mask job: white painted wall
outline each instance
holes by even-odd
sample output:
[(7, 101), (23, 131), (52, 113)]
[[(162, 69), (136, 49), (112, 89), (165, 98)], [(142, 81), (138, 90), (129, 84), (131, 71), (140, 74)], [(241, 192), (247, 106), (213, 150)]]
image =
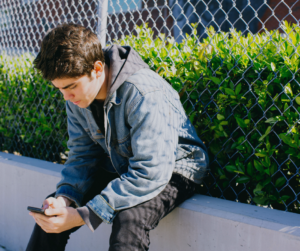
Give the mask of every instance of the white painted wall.
[[(300, 246), (300, 215), (243, 204), (200, 195), (196, 195), (187, 201), (160, 222), (159, 226), (150, 233), (151, 242), (150, 251), (236, 251), (273, 251), (298, 250)], [(0, 153), (0, 246), (4, 246), (8, 251), (24, 251), (28, 242), (34, 223), (27, 210), (27, 206), (40, 206), (44, 198), (55, 190), (55, 185), (59, 180), (62, 166), (39, 160)], [(72, 235), (67, 247), (67, 251), (103, 251), (108, 250), (108, 243), (111, 227), (104, 223), (93, 233), (85, 226)]]

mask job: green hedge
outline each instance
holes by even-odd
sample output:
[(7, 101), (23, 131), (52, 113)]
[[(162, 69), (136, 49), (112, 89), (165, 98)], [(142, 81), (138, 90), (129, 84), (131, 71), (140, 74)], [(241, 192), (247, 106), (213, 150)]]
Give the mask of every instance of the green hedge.
[(44, 80), (32, 67), (32, 63), (34, 56), (28, 53), (18, 56), (1, 55), (0, 58), (0, 137), (1, 150), (28, 156), (56, 162), (61, 162), (61, 158), (66, 150), (67, 134), (65, 105), (61, 95), (53, 88), (52, 84)]
[[(145, 26), (137, 27), (137, 35), (123, 38), (115, 42), (124, 45), (130, 45), (135, 48), (150, 67), (166, 79), (179, 93), (184, 107), (200, 137), (208, 147), (211, 163), (211, 172), (198, 192), (241, 202), (272, 206), (270, 207), (299, 213), (299, 201), (300, 186), (299, 182), (300, 150), (299, 132), (300, 92), (299, 56), (300, 28), (285, 23), (282, 27), (287, 36), (281, 35), (278, 31), (261, 34), (244, 36), (239, 32), (233, 31), (216, 33), (212, 27), (207, 30), (208, 37), (199, 43), (195, 25), (193, 35), (189, 36), (181, 43), (176, 43), (173, 38), (165, 38), (162, 34), (154, 38), (153, 31)], [(10, 145), (9, 151), (15, 150), (24, 154), (26, 147), (39, 156), (39, 158), (59, 161), (59, 152), (65, 153), (66, 132), (65, 115), (62, 98), (45, 82), (30, 68), (31, 56), (27, 55), (16, 58), (2, 56), (1, 62), (8, 62), (1, 69), (0, 91), (2, 95), (0, 113), (0, 128), (4, 142), (1, 147), (4, 151)], [(17, 140), (20, 148), (14, 148), (18, 144), (8, 143), (8, 139)], [(48, 151), (56, 147), (58, 151)]]

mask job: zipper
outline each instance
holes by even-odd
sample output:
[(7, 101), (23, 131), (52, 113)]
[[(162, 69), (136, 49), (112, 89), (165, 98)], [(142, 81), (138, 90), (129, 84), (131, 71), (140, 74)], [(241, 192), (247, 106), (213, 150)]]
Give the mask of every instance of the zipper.
[(112, 105), (110, 104), (111, 105), (108, 109), (107, 113), (105, 112), (106, 108), (106, 106), (103, 106), (104, 112), (105, 119), (104, 117), (105, 123), (105, 143), (109, 153), (109, 156), (111, 160), (112, 165), (114, 168), (116, 172), (120, 176), (121, 176), (115, 167), (111, 156), (111, 147), (110, 149), (108, 142), (109, 142), (108, 140), (108, 136), (110, 140), (111, 129), (108, 134), (108, 128), (110, 128), (110, 126), (108, 116), (109, 110), (111, 109)]

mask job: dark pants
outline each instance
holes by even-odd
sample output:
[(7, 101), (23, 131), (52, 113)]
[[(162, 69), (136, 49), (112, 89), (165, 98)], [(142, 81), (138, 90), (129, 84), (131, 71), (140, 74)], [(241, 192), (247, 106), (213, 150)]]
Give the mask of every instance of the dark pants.
[[(148, 250), (150, 244), (149, 231), (153, 229), (158, 225), (159, 221), (169, 213), (176, 207), (194, 194), (195, 188), (195, 184), (179, 174), (173, 174), (172, 178), (164, 190), (159, 195), (148, 201), (128, 209), (120, 211), (113, 220), (112, 231), (110, 238), (110, 246), (109, 251), (135, 251)], [(33, 232), (26, 251), (64, 251), (69, 237), (72, 232), (76, 231), (80, 227), (77, 227), (59, 234), (49, 234), (45, 232), (37, 225), (35, 225)], [(91, 188), (89, 193), (84, 200), (87, 202), (101, 191), (107, 184), (110, 181), (116, 177), (114, 174), (105, 173), (105, 175), (102, 174), (97, 184), (102, 184), (102, 189), (97, 185)]]

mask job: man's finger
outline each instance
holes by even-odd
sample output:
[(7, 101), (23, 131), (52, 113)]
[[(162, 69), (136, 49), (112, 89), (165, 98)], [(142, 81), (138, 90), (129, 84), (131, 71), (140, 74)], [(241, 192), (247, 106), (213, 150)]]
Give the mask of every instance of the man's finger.
[(50, 216), (56, 216), (65, 214), (67, 210), (65, 209), (67, 208), (49, 208), (45, 210), (45, 215)]
[(49, 226), (51, 223), (48, 222), (43, 220), (44, 219), (36, 219), (36, 221), (38, 224), (39, 225), (42, 227)]
[(36, 213), (31, 212), (30, 215), (34, 217), (35, 219), (37, 218), (48, 217), (42, 214)]
[(54, 208), (56, 203), (56, 198), (52, 197), (50, 197), (48, 198), (45, 200), (44, 199), (43, 205), (43, 209), (46, 209), (50, 207), (51, 204)]

